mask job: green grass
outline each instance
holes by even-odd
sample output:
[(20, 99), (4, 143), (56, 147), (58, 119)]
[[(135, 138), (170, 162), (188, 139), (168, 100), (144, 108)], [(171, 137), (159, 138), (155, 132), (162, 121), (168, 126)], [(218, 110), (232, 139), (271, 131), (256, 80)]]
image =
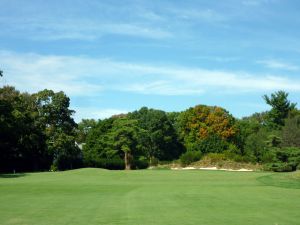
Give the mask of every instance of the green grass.
[(36, 173), (13, 175), (0, 175), (0, 224), (11, 225), (50, 225), (75, 224), (90, 225), (97, 224), (160, 225), (187, 225), (191, 224), (216, 225), (287, 225), (300, 224), (300, 181), (298, 173), (277, 174), (271, 173), (250, 173), (215, 171), (181, 171), (159, 170), (121, 171), (110, 171), (98, 169), (82, 169), (70, 171), (51, 173)]

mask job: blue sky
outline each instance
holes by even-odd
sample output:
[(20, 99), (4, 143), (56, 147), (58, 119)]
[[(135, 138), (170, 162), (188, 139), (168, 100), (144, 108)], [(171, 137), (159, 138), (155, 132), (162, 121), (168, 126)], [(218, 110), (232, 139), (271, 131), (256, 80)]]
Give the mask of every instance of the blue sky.
[(262, 98), (262, 94), (269, 94), (278, 90), (284, 90), (290, 93), (291, 101), (300, 103), (300, 2), (296, 0), (249, 0), (199, 1), (154, 0), (150, 1), (130, 0), (53, 0), (49, 1), (35, 0), (0, 0), (0, 67), (4, 72), (5, 77), (0, 80), (1, 85), (14, 85), (17, 89), (32, 93), (46, 88), (58, 91), (63, 90), (71, 99), (71, 108), (76, 110), (75, 118), (78, 122), (83, 118), (104, 118), (114, 114), (123, 113), (145, 106), (170, 111), (180, 111), (197, 104), (218, 105), (227, 109), (237, 118), (268, 109)]

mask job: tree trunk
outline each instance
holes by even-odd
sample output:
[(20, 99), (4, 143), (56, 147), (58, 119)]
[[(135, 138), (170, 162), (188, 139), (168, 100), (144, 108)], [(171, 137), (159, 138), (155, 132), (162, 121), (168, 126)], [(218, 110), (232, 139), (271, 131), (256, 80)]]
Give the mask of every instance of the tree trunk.
[(124, 158), (125, 162), (125, 170), (131, 170), (131, 167), (130, 156), (128, 152), (125, 152)]

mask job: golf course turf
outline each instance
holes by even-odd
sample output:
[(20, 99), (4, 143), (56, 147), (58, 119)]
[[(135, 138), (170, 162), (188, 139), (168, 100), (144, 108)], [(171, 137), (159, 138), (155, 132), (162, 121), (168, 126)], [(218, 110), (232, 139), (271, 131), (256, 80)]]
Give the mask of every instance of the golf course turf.
[(215, 225), (288, 225), (300, 224), (300, 180), (299, 173), (277, 173), (251, 172), (198, 171), (147, 170), (127, 171), (114, 171), (89, 168), (62, 172), (34, 173), (10, 175), (0, 175), (0, 225), (7, 225), (80, 225), (108, 224), (115, 225), (123, 224), (134, 225), (146, 225), (150, 224), (157, 225), (187, 225), (192, 224)]

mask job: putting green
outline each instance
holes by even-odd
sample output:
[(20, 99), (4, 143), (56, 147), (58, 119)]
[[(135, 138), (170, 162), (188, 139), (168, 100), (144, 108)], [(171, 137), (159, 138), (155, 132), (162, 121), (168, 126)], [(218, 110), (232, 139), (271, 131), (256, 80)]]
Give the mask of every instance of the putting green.
[(123, 224), (134, 225), (162, 224), (179, 225), (199, 224), (210, 225), (290, 225), (300, 224), (300, 180), (298, 174), (287, 173), (285, 174), (242, 172), (206, 171), (181, 171), (159, 170), (121, 171), (110, 171), (90, 168), (63, 172), (49, 173), (34, 173), (14, 175), (0, 175), (0, 225), (62, 225), (70, 224), (95, 225), (104, 224), (119, 225)]

